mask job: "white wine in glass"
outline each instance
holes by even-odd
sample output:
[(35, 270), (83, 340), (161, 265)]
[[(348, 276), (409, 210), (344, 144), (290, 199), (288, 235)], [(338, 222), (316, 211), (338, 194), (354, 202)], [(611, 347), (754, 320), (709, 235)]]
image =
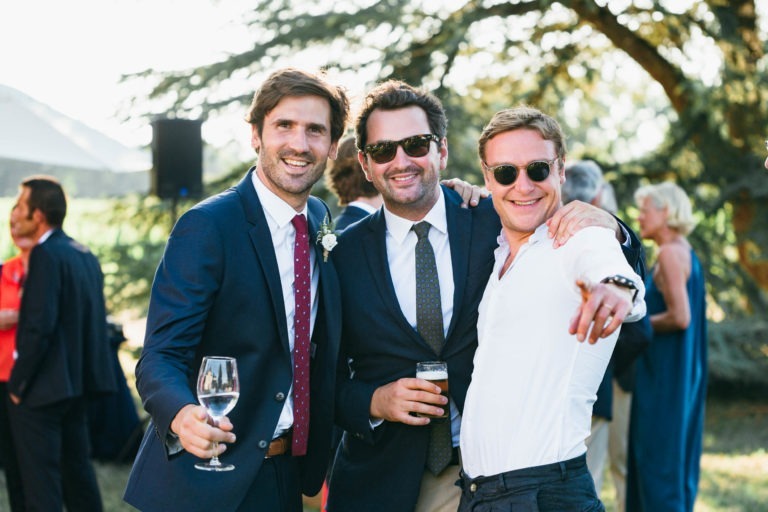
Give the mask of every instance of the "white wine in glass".
[[(200, 403), (207, 411), (214, 424), (218, 426), (218, 421), (235, 407), (239, 397), (239, 381), (236, 360), (231, 357), (219, 357), (209, 356), (203, 358), (198, 376), (197, 387), (197, 396)], [(216, 454), (218, 450), (218, 442), (214, 441), (213, 446), (214, 455), (208, 462), (195, 464), (196, 469), (211, 471), (228, 471), (233, 470), (235, 466), (231, 464), (222, 464)]]

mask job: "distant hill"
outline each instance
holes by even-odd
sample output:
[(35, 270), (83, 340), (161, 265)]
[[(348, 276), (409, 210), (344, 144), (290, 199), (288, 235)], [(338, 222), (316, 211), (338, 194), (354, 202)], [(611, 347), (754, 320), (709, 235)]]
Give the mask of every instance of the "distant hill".
[(149, 150), (129, 148), (80, 122), (65, 115), (13, 88), (0, 85), (0, 196), (16, 196), (20, 179), (33, 174), (46, 174), (54, 176), (61, 180), (69, 194), (81, 197), (101, 197), (121, 195), (133, 192), (146, 192), (149, 187), (149, 170), (151, 166), (151, 156)]

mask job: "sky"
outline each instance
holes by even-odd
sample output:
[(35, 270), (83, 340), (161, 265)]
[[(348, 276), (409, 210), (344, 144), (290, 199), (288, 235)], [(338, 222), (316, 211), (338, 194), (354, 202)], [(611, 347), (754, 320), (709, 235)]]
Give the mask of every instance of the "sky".
[[(134, 91), (119, 83), (121, 75), (153, 68), (163, 70), (183, 69), (217, 60), (231, 51), (238, 51), (248, 47), (249, 37), (238, 17), (248, 7), (246, 0), (139, 0), (12, 0), (0, 2), (0, 84), (12, 87), (53, 108), (131, 147), (150, 144), (152, 132), (146, 121), (125, 123), (116, 118), (116, 113)], [(207, 121), (203, 127), (203, 136), (210, 144), (222, 145), (233, 139), (248, 146), (248, 132), (240, 123), (242, 114), (238, 118)]]

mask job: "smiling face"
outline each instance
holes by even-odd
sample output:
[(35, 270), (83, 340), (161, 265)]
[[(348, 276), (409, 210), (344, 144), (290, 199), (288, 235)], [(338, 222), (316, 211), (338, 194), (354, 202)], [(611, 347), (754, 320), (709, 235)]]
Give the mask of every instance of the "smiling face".
[(284, 98), (265, 116), (260, 136), (257, 124), (252, 125), (252, 145), (259, 154), (257, 170), (263, 182), (268, 188), (298, 211), (304, 207), (312, 186), (322, 177), (328, 158), (335, 159), (337, 143), (331, 141), (330, 124), (330, 107), (327, 100), (318, 96), (289, 96)]
[(515, 129), (497, 134), (487, 141), (485, 148), (485, 163), (490, 168), (503, 164), (511, 164), (518, 167), (518, 177), (511, 185), (503, 185), (497, 182), (492, 171), (484, 170), (485, 183), (492, 196), (494, 206), (501, 219), (505, 234), (510, 242), (526, 238), (557, 211), (561, 205), (561, 185), (565, 181), (564, 162), (556, 160), (552, 163), (548, 177), (542, 181), (536, 182), (530, 179), (524, 168), (530, 163), (536, 161), (550, 161), (557, 158), (555, 144), (551, 141), (545, 140), (537, 130), (527, 129)]
[[(402, 146), (398, 146), (395, 156), (391, 161), (384, 163), (376, 163), (368, 154), (359, 153), (359, 159), (367, 178), (382, 195), (387, 208), (398, 216), (414, 221), (421, 220), (435, 204), (440, 194), (439, 179), (440, 173), (445, 167), (447, 160), (447, 142), (443, 139), (439, 142), (430, 142), (429, 152), (423, 157), (412, 157), (406, 154)], [(393, 110), (374, 110), (367, 121), (367, 145), (385, 141), (398, 141), (411, 136), (431, 133), (430, 128), (425, 111), (416, 105)]]

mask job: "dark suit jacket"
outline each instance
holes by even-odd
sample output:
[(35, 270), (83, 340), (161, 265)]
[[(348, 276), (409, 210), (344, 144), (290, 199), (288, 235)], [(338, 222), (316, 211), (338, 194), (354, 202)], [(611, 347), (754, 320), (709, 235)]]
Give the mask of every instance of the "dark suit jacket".
[[(142, 510), (236, 510), (259, 471), (292, 382), (292, 368), (284, 303), (276, 258), (267, 222), (251, 180), (251, 170), (237, 186), (199, 204), (182, 216), (172, 232), (153, 284), (144, 349), (137, 368), (137, 388), (152, 419), (131, 473), (125, 495), (126, 501)], [(228, 446), (222, 459), (237, 466), (233, 472), (213, 474), (193, 468), (198, 459), (185, 451), (169, 456), (166, 441), (172, 419), (184, 405), (197, 402), (195, 391), (199, 363), (205, 354), (237, 357), (241, 388), (239, 402), (229, 415), (238, 441)], [(332, 262), (323, 262), (321, 246), (314, 245), (319, 271), (319, 308), (312, 336), (310, 436), (307, 455), (300, 459), (302, 492), (315, 495), (321, 487), (328, 463), (334, 402), (334, 386), (340, 329), (338, 280)], [(316, 198), (309, 198), (309, 232), (311, 241), (327, 213), (327, 206)]]
[(335, 228), (340, 231), (345, 229), (350, 225), (368, 216), (369, 212), (361, 208), (354, 206), (346, 206), (336, 219)]
[[(386, 227), (384, 213), (380, 210), (344, 231), (333, 253), (341, 284), (343, 319), (340, 379), (337, 385), (337, 421), (346, 431), (339, 447), (330, 478), (329, 511), (407, 511), (413, 509), (418, 495), (427, 452), (429, 428), (386, 422), (372, 432), (369, 423), (369, 408), (372, 395), (377, 387), (404, 377), (415, 377), (415, 362), (436, 359), (435, 353), (405, 318), (396, 297), (387, 260), (385, 240)], [(460, 209), (461, 200), (455, 192), (444, 189), (455, 290), (453, 313), (443, 352), (438, 358), (448, 362), (450, 394), (461, 412), (471, 376), (473, 355), (476, 347), (477, 308), (493, 265), (493, 253), (500, 230), (500, 223), (489, 198), (473, 209)], [(347, 370), (346, 357), (352, 358), (353, 377)]]
[(27, 407), (36, 407), (50, 405), (61, 400), (116, 391), (115, 379), (111, 362), (111, 348), (109, 343), (103, 289), (103, 277), (98, 260), (87, 248), (68, 236), (61, 229), (55, 229), (45, 242), (34, 247), (30, 254), (29, 271), (25, 281), (17, 333), (18, 358), (14, 365), (8, 385), (9, 391), (21, 397)]
[[(429, 429), (385, 421), (372, 432), (369, 421), (369, 406), (375, 388), (403, 377), (415, 377), (415, 362), (436, 359), (435, 354), (404, 317), (395, 293), (387, 260), (385, 239), (386, 227), (383, 212), (379, 211), (345, 230), (332, 254), (338, 270), (342, 292), (343, 325), (337, 388), (336, 422), (346, 431), (336, 454), (330, 477), (328, 512), (389, 511), (407, 512), (414, 509), (418, 496), (427, 453)], [(454, 191), (443, 188), (444, 192), (455, 288), (452, 318), (443, 351), (437, 358), (448, 362), (450, 395), (462, 413), (473, 366), (473, 358), (477, 343), (478, 306), (493, 268), (494, 254), (501, 225), (490, 199), (483, 200), (477, 208), (460, 209), (461, 199)], [(625, 250), (625, 254), (632, 265), (642, 249), (635, 236), (632, 249)]]

